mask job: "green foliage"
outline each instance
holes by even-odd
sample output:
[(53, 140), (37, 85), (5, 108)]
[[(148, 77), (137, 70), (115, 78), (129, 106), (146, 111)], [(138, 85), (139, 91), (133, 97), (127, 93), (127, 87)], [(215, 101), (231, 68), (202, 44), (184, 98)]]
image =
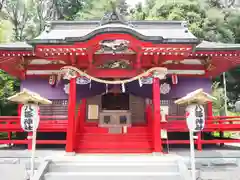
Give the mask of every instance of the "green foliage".
[(120, 13), (124, 15), (128, 15), (128, 6), (125, 0), (101, 0), (101, 3), (99, 3), (99, 0), (87, 0), (85, 3), (85, 5), (82, 11), (78, 11), (80, 12), (76, 15), (76, 19), (79, 20), (98, 20), (102, 18), (105, 14), (111, 11), (112, 11), (112, 4), (117, 7), (118, 10), (119, 8)]
[[(44, 29), (45, 22), (51, 20), (99, 20), (108, 12), (112, 10), (111, 1), (120, 10), (121, 14), (129, 16), (130, 19), (139, 20), (174, 20), (187, 21), (191, 32), (197, 37), (202, 40), (230, 43), (240, 43), (240, 9), (231, 9), (234, 0), (228, 0), (228, 4), (222, 4), (220, 0), (146, 0), (145, 6), (140, 3), (130, 9), (129, 8), (125, 0), (3, 0), (4, 4), (1, 8), (0, 16), (1, 20), (0, 29), (0, 42), (7, 42), (10, 40), (17, 41), (21, 41), (35, 37)], [(14, 78), (10, 77), (5, 73), (0, 70), (0, 108), (7, 107), (6, 102), (6, 98), (15, 92), (18, 86), (18, 82)], [(240, 89), (240, 80), (239, 76), (240, 70), (236, 69), (227, 73), (228, 92), (230, 99), (236, 100), (239, 95)], [(220, 97), (219, 101), (214, 102), (215, 109), (222, 109), (223, 96), (221, 87), (219, 87), (214, 89), (215, 96)]]
[(9, 104), (9, 102), (7, 100), (8, 97), (14, 95), (19, 89), (19, 81), (14, 78), (10, 76), (6, 73), (4, 71), (0, 70), (0, 115), (12, 115), (16, 114), (16, 105), (12, 104)]
[(214, 82), (212, 86), (212, 96), (213, 96), (217, 99), (213, 101), (213, 111), (214, 115), (218, 115), (217, 116), (221, 115), (225, 113), (225, 98), (224, 89), (218, 85), (221, 83), (217, 82)]
[[(200, 39), (209, 41), (220, 42), (234, 42), (235, 38), (233, 29), (234, 25), (230, 27), (228, 23), (225, 19), (226, 15), (223, 11), (216, 8), (214, 4), (207, 4), (207, 2), (203, 2), (198, 0), (184, 0), (186, 1), (178, 0), (180, 1), (151, 0), (149, 6), (148, 4), (145, 8), (140, 5), (136, 5), (135, 11), (131, 11), (132, 13), (132, 17), (136, 19), (140, 19), (140, 18), (144, 19), (165, 20), (174, 20), (187, 21), (191, 32)], [(235, 23), (234, 19), (232, 17), (232, 23)]]

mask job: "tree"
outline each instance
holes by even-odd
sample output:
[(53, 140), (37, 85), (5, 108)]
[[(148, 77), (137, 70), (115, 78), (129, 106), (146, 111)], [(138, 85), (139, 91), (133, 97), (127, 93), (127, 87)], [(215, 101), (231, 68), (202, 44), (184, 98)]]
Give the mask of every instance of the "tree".
[(48, 18), (52, 20), (71, 20), (75, 19), (76, 14), (80, 11), (82, 11), (86, 4), (90, 2), (90, 0), (42, 0), (38, 1), (35, 1), (42, 6), (44, 11), (47, 6), (48, 11), (47, 14), (48, 14)]
[(126, 2), (126, 0), (101, 0), (101, 3), (99, 3), (99, 0), (90, 0), (85, 3), (84, 10), (79, 12), (76, 17), (77, 20), (98, 20), (102, 18), (105, 14), (111, 11), (112, 11), (112, 3), (113, 3), (122, 15), (128, 15), (128, 6)]
[(215, 8), (210, 8), (211, 6), (198, 0), (172, 1), (158, 0), (149, 0), (150, 4), (143, 8), (142, 5), (138, 5), (135, 7), (135, 11), (132, 11), (132, 16), (137, 19), (141, 18), (149, 20), (176, 20), (187, 21), (191, 32), (200, 39), (205, 40), (219, 42), (217, 41), (224, 42), (234, 42), (234, 34), (227, 24), (224, 19), (225, 15), (224, 13)]
[(212, 86), (212, 94), (215, 98), (216, 96), (216, 100), (213, 101), (213, 110), (215, 115), (220, 116), (218, 115), (222, 116), (225, 115), (225, 104), (224, 89), (221, 87), (219, 82), (214, 82)]
[(2, 17), (7, 20), (8, 20), (12, 23), (13, 27), (14, 34), (13, 36), (15, 41), (23, 41), (25, 38), (26, 34), (24, 34), (24, 32), (32, 22), (32, 17), (34, 17), (34, 8), (32, 7), (35, 7), (33, 1), (28, 0), (22, 1), (24, 0), (5, 0), (2, 5)]
[[(15, 94), (19, 89), (19, 81), (18, 81), (14, 78), (10, 76), (6, 73), (4, 71), (0, 70), (0, 115), (13, 115), (13, 113), (15, 114), (16, 112), (16, 105), (10, 104), (8, 103), (7, 98)], [(15, 108), (11, 108), (14, 107), (15, 107)]]

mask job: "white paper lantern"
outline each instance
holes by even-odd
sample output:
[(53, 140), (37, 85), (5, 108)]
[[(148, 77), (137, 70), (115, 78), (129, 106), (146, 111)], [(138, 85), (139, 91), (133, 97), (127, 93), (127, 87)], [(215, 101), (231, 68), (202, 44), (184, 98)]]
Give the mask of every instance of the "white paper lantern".
[(24, 131), (29, 132), (35, 131), (38, 128), (40, 119), (39, 114), (39, 106), (36, 104), (24, 104), (21, 109), (21, 126)]
[(196, 132), (200, 131), (204, 128), (205, 122), (205, 111), (203, 106), (198, 104), (190, 104), (192, 105), (188, 105), (186, 109), (186, 119), (187, 125), (190, 131)]

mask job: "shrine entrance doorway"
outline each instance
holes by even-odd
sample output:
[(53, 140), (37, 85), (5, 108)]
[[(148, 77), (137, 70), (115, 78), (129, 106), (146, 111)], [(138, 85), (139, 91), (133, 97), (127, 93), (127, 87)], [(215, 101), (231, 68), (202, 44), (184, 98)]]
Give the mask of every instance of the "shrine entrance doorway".
[(103, 95), (102, 94), (101, 100), (102, 104), (99, 119), (99, 127), (103, 127), (108, 128), (110, 134), (111, 133), (126, 133), (126, 128), (131, 127), (131, 121), (130, 100), (130, 95), (126, 93), (108, 93)]

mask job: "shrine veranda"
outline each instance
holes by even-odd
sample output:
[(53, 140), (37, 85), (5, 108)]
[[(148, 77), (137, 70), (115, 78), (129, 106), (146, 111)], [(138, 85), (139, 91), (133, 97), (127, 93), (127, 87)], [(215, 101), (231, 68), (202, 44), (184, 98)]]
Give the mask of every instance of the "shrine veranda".
[[(40, 123), (37, 144), (61, 144), (66, 145), (66, 152), (89, 153), (140, 153), (163, 152), (163, 145), (170, 144), (189, 144), (189, 140), (177, 138), (188, 131), (185, 120), (185, 106), (177, 105), (173, 101), (201, 88), (207, 93), (211, 94), (212, 79), (224, 72), (239, 65), (240, 49), (240, 44), (229, 44), (201, 41), (192, 34), (188, 29), (186, 22), (180, 21), (125, 21), (114, 11), (110, 17), (101, 21), (57, 21), (49, 22), (43, 32), (35, 39), (25, 42), (18, 42), (6, 44), (0, 44), (0, 68), (21, 80), (21, 90), (26, 89), (35, 92), (52, 101), (52, 105), (40, 105)], [(240, 131), (240, 123), (231, 123), (240, 117), (214, 117), (212, 111), (212, 103), (205, 104), (205, 116), (206, 124), (203, 131), (196, 134), (195, 144), (200, 151), (204, 144), (231, 143), (239, 143), (240, 139), (204, 139), (204, 132), (225, 131)], [(26, 137), (32, 134), (23, 133), (20, 125), (21, 105), (19, 105), (19, 116), (0, 116), (0, 121), (5, 123), (0, 124), (0, 132), (8, 132), (8, 139), (1, 139), (0, 144), (26, 144), (31, 150), (31, 140)], [(12, 137), (12, 132), (17, 132), (17, 139)], [(55, 134), (47, 137), (40, 134)], [(173, 139), (170, 134), (175, 134)]]

